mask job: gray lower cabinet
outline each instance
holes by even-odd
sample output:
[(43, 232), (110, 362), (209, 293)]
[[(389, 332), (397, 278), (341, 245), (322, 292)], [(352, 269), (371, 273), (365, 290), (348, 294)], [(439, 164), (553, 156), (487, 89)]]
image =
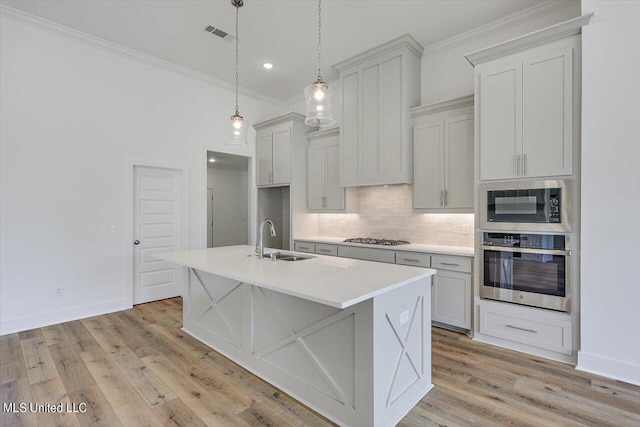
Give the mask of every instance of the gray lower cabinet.
[(471, 274), (442, 270), (438, 269), (437, 273), (432, 282), (432, 322), (436, 322), (468, 330), (471, 330), (471, 309), (472, 289)]
[(473, 259), (469, 257), (449, 255), (430, 254), (422, 252), (400, 251), (387, 248), (383, 249), (301, 241), (294, 241), (294, 249), (297, 251), (379, 262), (392, 263), (411, 266), (436, 269), (437, 273), (432, 280), (431, 298), (432, 308), (432, 322), (437, 326), (471, 330), (472, 306), (472, 269)]
[(391, 263), (395, 263), (395, 252), (387, 250), (362, 247), (346, 246), (338, 246), (338, 256), (342, 257), (379, 262)]

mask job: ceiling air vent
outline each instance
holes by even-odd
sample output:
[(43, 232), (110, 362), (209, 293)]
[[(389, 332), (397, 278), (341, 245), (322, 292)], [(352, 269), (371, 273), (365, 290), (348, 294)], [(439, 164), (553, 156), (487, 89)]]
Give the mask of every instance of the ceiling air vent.
[(216, 36), (226, 41), (230, 41), (234, 39), (234, 36), (224, 31), (219, 28), (209, 25), (207, 25), (203, 30)]

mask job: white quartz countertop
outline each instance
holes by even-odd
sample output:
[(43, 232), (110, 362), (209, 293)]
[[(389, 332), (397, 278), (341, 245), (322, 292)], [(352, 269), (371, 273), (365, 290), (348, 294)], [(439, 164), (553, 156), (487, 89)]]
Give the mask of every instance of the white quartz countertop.
[(378, 249), (401, 251), (421, 252), (438, 254), (470, 257), (474, 257), (474, 248), (470, 246), (450, 246), (427, 244), (419, 244), (415, 243), (393, 246), (354, 243), (344, 242), (344, 238), (319, 236), (313, 236), (309, 237), (297, 237), (293, 239), (296, 241), (304, 241), (318, 243), (338, 244), (348, 246), (366, 247)]
[[(253, 246), (242, 245), (155, 254), (157, 258), (188, 267), (237, 280), (246, 283), (338, 308), (343, 309), (420, 279), (435, 274), (435, 270), (422, 268), (328, 256), (305, 254), (291, 251), (279, 251), (284, 253), (293, 253), (304, 256), (313, 256), (312, 259), (297, 261), (273, 261), (267, 258), (259, 259), (254, 255)], [(265, 253), (278, 251), (265, 248)]]

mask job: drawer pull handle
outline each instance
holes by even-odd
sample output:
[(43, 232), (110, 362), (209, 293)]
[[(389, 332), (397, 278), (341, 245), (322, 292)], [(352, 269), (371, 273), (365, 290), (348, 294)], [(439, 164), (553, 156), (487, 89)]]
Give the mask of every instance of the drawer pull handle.
[(299, 246), (299, 248), (305, 250), (309, 250), (310, 248), (306, 246)]
[(507, 323), (506, 327), (513, 329), (519, 330), (532, 333), (538, 333), (536, 330), (523, 328), (508, 324)]
[(459, 267), (460, 265), (456, 263), (440, 262), (441, 265), (454, 266)]
[(403, 261), (410, 262), (419, 262), (419, 260), (415, 259), (406, 258), (402, 258)]
[(330, 253), (331, 251), (327, 249), (319, 249), (319, 253), (320, 252)]

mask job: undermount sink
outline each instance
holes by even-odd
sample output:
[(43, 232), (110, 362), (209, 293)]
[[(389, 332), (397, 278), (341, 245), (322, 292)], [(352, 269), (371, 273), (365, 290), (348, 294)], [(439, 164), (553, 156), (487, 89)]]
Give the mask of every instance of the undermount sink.
[(264, 259), (272, 259), (284, 261), (298, 261), (310, 259), (315, 257), (307, 256), (303, 256), (291, 254), (277, 252), (275, 253), (264, 254)]

